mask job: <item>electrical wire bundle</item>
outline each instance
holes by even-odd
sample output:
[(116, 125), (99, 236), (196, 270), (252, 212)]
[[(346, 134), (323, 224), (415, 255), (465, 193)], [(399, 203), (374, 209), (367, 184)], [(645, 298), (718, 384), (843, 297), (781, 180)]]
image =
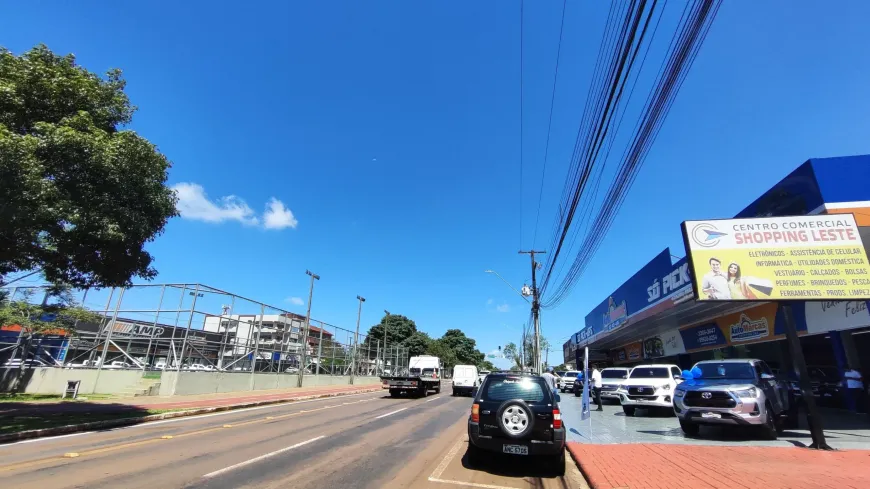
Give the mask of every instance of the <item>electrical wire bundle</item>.
[[(613, 2), (609, 13), (572, 157), (572, 162), (562, 195), (559, 212), (554, 226), (551, 250), (540, 290), (542, 298), (541, 305), (546, 308), (556, 307), (565, 300), (602, 242), (645, 160), (704, 41), (720, 6), (721, 0), (695, 0), (686, 4), (652, 87), (635, 126), (633, 135), (625, 147), (614, 177), (600, 203), (596, 205), (605, 167), (628, 104), (638, 81), (664, 10), (658, 0), (633, 0), (627, 5), (623, 2)], [(567, 250), (572, 250), (580, 238), (580, 248), (560, 282), (551, 290), (557, 276), (561, 276), (566, 262), (562, 261), (558, 272), (555, 267), (570, 235)], [(625, 100), (626, 85), (632, 77), (634, 81)], [(579, 224), (572, 227), (579, 211)], [(638, 56), (643, 49), (644, 55), (638, 64)], [(656, 22), (650, 33), (652, 21), (656, 18)]]

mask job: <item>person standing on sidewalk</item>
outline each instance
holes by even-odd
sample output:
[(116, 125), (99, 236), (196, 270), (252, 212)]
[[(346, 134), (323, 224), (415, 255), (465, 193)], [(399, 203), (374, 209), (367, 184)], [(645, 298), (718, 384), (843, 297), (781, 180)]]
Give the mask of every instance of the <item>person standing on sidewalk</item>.
[(865, 398), (863, 378), (857, 370), (851, 368), (845, 371), (844, 375), (846, 383), (846, 387), (849, 391), (856, 412), (862, 413), (867, 412), (865, 404)]
[(601, 372), (596, 368), (594, 368), (591, 375), (592, 386), (598, 407), (597, 407), (596, 411), (603, 411), (603, 408), (601, 395), (602, 379)]
[(554, 395), (557, 394), (556, 379), (555, 375), (553, 373), (553, 368), (548, 366), (546, 372), (542, 376), (550, 389), (550, 391), (554, 393)]

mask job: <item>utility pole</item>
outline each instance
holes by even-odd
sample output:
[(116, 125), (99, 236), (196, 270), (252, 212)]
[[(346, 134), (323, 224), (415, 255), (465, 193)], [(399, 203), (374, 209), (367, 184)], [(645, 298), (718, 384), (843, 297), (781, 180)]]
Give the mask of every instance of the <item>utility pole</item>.
[[(387, 342), (388, 324), (391, 313), (387, 310), (383, 310), (386, 316), (384, 320), (384, 359), (382, 369), (386, 369), (387, 355)], [(395, 375), (395, 374), (391, 372), (391, 375)]]
[(539, 293), (536, 282), (536, 272), (539, 265), (535, 260), (535, 254), (544, 254), (547, 252), (534, 250), (524, 251), (520, 250), (519, 254), (529, 254), (531, 259), (532, 279), (531, 296), (532, 294), (532, 310), (534, 325), (534, 361), (535, 371), (539, 376), (542, 372), (541, 366), (540, 343), (540, 310)]
[(364, 297), (358, 295), (357, 298), (359, 300), (358, 317), (356, 328), (356, 331), (354, 339), (354, 346), (353, 350), (352, 361), (351, 378), (350, 383), (353, 384), (355, 377), (355, 373), (357, 366), (358, 340), (360, 322), (361, 314), (362, 303), (366, 300)]
[(310, 276), (310, 283), (309, 296), (307, 308), (305, 327), (303, 337), (301, 361), (299, 368), (299, 387), (303, 386), (304, 371), (307, 363), (307, 359), (308, 339), (311, 315), (311, 305), (313, 294), (314, 281), (320, 279), (319, 275), (315, 274), (309, 270), (306, 270), (306, 274)]

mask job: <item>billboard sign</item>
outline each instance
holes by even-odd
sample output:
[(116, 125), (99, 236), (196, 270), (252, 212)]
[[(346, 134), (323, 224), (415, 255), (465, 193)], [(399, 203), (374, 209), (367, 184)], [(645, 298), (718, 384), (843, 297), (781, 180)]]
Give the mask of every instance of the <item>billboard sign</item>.
[(870, 266), (853, 214), (798, 216), (697, 221), (684, 221), (682, 228), (694, 284), (696, 300), (703, 301), (818, 300), (870, 299)]
[(679, 329), (674, 329), (661, 334), (646, 338), (643, 342), (644, 358), (656, 358), (674, 356), (680, 354), (685, 353), (685, 347)]
[[(782, 339), (785, 335), (784, 326), (776, 321), (778, 307), (777, 303), (767, 303), (738, 312), (730, 314), (717, 318), (712, 322), (686, 327), (680, 329), (684, 351), (691, 352)], [(797, 328), (799, 334), (806, 334), (806, 327), (798, 323)]]

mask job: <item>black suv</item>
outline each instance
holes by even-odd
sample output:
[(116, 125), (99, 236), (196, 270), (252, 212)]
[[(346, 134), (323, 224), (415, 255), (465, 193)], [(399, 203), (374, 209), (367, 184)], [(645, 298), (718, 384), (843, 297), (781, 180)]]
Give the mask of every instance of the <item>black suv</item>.
[(543, 377), (535, 375), (503, 373), (494, 373), (487, 376), (475, 397), (468, 423), (468, 458), (471, 463), (478, 462), (486, 455), (482, 452), (492, 452), (522, 456), (545, 456), (554, 469), (560, 472), (564, 471), (566, 430), (562, 422), (558, 403), (559, 395), (549, 389)]

